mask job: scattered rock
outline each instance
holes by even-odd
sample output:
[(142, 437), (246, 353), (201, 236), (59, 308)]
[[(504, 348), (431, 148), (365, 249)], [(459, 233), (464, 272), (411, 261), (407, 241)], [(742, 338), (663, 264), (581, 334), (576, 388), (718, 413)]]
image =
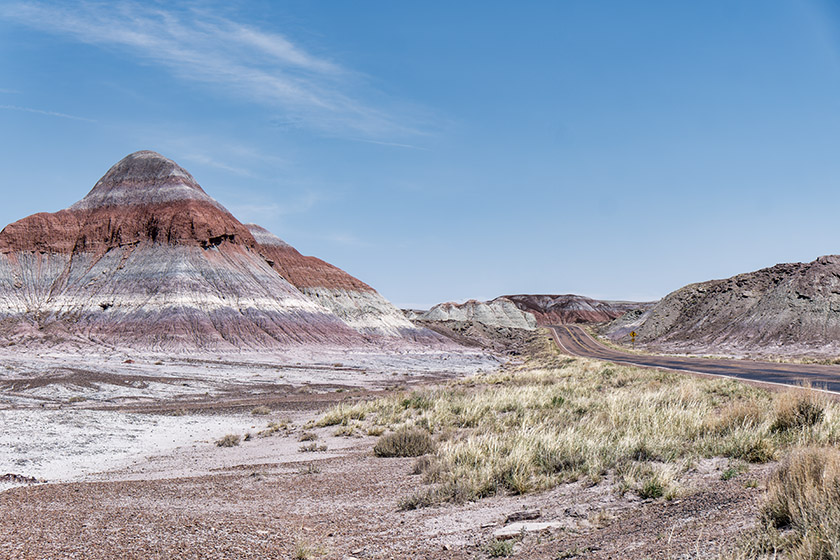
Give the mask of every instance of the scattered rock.
[(12, 473), (6, 473), (0, 477), (0, 482), (7, 482), (21, 484), (33, 484), (43, 482), (33, 477)]
[(558, 522), (517, 522), (494, 531), (493, 535), (496, 539), (503, 540), (515, 538), (524, 533), (539, 533), (562, 527), (564, 523)]
[(534, 520), (540, 518), (541, 514), (540, 510), (525, 510), (512, 513), (506, 517), (505, 524), (510, 523), (523, 521), (528, 520)]
[(589, 513), (589, 508), (584, 506), (573, 506), (565, 509), (564, 514), (567, 516), (575, 518), (584, 518), (588, 517)]

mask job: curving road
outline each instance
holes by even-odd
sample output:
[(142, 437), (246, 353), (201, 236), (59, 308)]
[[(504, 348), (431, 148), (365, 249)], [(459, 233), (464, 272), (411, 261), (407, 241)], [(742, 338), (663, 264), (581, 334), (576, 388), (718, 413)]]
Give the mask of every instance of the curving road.
[(782, 385), (797, 385), (808, 381), (814, 388), (840, 394), (840, 366), (792, 364), (787, 364), (729, 359), (713, 359), (632, 354), (615, 350), (602, 345), (596, 341), (581, 327), (573, 325), (550, 326), (556, 342), (561, 350), (570, 355), (598, 359), (616, 363), (728, 377), (749, 381)]

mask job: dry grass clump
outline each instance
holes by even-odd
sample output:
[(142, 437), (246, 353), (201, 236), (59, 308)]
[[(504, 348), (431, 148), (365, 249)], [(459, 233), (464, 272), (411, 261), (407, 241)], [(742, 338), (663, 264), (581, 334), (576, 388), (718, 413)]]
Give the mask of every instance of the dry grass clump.
[(779, 431), (812, 427), (822, 420), (825, 411), (826, 403), (825, 398), (812, 391), (806, 390), (797, 391), (793, 390), (782, 394), (775, 400), (774, 407), (775, 419), (771, 429)]
[(251, 414), (254, 415), (267, 415), (271, 413), (271, 409), (269, 407), (265, 406), (258, 406), (251, 410)]
[(760, 527), (751, 533), (741, 544), (738, 558), (771, 558), (782, 557), (797, 560), (840, 560), (840, 473), (840, 451), (834, 448), (805, 447), (794, 450), (780, 465), (769, 480), (767, 495), (761, 511)]
[(337, 425), (347, 425), (353, 420), (364, 420), (366, 412), (363, 407), (356, 405), (350, 405), (340, 404), (335, 407), (327, 411), (315, 424), (316, 427), (323, 427)]
[(333, 435), (336, 437), (350, 437), (356, 435), (356, 427), (355, 423), (348, 425), (341, 425), (334, 431)]
[(396, 432), (411, 428), (439, 441), (431, 459), (420, 466), (426, 486), (400, 502), (404, 510), (447, 501), (475, 500), (501, 492), (525, 493), (584, 478), (594, 482), (611, 475), (621, 489), (648, 498), (672, 498), (681, 492), (679, 480), (687, 463), (699, 457), (724, 457), (749, 463), (768, 462), (793, 445), (821, 445), (840, 441), (840, 418), (836, 404), (824, 402), (808, 391), (799, 389), (775, 395), (732, 380), (698, 378), (683, 374), (608, 364), (591, 359), (556, 358), (453, 382), (444, 387), (416, 391), (330, 409), (318, 425), (356, 425), (360, 431), (387, 428)]
[(281, 431), (287, 432), (292, 428), (291, 423), (287, 420), (283, 420), (279, 422), (269, 422), (266, 428), (256, 433), (258, 437), (267, 437), (275, 434)]
[(740, 429), (751, 429), (756, 427), (761, 423), (765, 416), (766, 412), (761, 403), (756, 399), (749, 399), (745, 400), (738, 400), (731, 402), (722, 409), (719, 414), (709, 417), (707, 426), (709, 430), (719, 434), (725, 434)]
[(314, 443), (305, 444), (299, 447), (299, 452), (326, 452), (328, 449), (327, 445)]
[(296, 542), (293, 557), (296, 560), (310, 560), (317, 557), (323, 556), (325, 553), (323, 546), (313, 544), (307, 541), (300, 540)]
[(220, 447), (232, 447), (240, 445), (240, 436), (236, 434), (227, 434), (220, 439), (216, 441), (216, 445)]
[(374, 453), (380, 457), (415, 457), (427, 454), (433, 451), (433, 444), (432, 439), (427, 431), (414, 428), (403, 428), (396, 432), (382, 435), (374, 447)]

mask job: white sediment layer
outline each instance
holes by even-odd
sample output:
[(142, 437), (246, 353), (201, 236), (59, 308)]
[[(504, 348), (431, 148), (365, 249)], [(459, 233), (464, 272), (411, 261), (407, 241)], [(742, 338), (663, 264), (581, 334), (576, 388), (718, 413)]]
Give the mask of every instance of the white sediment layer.
[(488, 326), (499, 327), (516, 328), (528, 330), (535, 330), (537, 325), (536, 320), (533, 314), (521, 311), (511, 300), (497, 299), (490, 302), (481, 302), (472, 300), (462, 304), (450, 303), (444, 303), (435, 306), (418, 317), (423, 320), (477, 322)]
[(298, 342), (337, 342), (355, 340), (356, 334), (331, 311), (303, 294), (273, 270), (263, 258), (245, 247), (225, 244), (205, 249), (194, 246), (151, 244), (138, 247), (130, 246), (113, 249), (102, 255), (92, 253), (58, 254), (23, 252), (0, 255), (0, 319), (11, 319), (0, 323), (7, 335), (41, 336), (50, 332), (62, 337), (66, 334), (100, 342), (162, 348), (201, 347), (237, 350)]
[(264, 228), (256, 224), (245, 224), (245, 225), (260, 245), (271, 247), (292, 247), (280, 238)]
[(71, 255), (28, 253), (19, 253), (12, 258), (0, 255), (0, 314), (40, 313), (44, 314), (103, 313), (103, 304), (109, 311), (128, 312), (159, 311), (176, 308), (194, 308), (206, 311), (253, 308), (284, 313), (298, 311), (328, 314), (324, 307), (308, 299), (276, 273), (262, 260), (242, 250), (224, 251), (185, 246), (153, 245), (136, 252), (131, 248), (113, 250), (100, 257), (90, 253)]
[(377, 292), (371, 292), (317, 287), (315, 288), (302, 288), (302, 292), (321, 305), (331, 310), (353, 329), (366, 334), (377, 334), (389, 336), (399, 336), (406, 331), (417, 330), (415, 326), (392, 304)]
[(165, 416), (79, 409), (69, 407), (58, 410), (20, 409), (0, 410), (0, 423), (5, 427), (0, 433), (0, 473), (14, 473), (51, 481), (79, 480), (88, 474), (118, 467), (133, 459), (161, 453), (169, 449), (201, 442), (211, 447), (212, 442), (228, 433), (245, 433), (257, 422), (251, 415), (177, 416)]

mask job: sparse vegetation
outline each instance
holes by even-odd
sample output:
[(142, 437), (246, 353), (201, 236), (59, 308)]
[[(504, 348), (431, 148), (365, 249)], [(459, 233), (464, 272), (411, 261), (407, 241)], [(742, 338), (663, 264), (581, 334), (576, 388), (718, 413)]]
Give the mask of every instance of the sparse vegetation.
[(733, 462), (722, 472), (721, 477), (722, 480), (730, 480), (734, 478), (743, 473), (748, 472), (749, 468), (748, 465), (742, 462)]
[(298, 439), (298, 440), (302, 442), (309, 441), (313, 441), (318, 439), (318, 435), (312, 432), (311, 432), (303, 431)]
[(298, 469), (298, 474), (306, 475), (317, 474), (321, 472), (320, 467), (314, 464), (310, 463), (305, 466)]
[(313, 442), (313, 443), (308, 444), (300, 446), (299, 449), (300, 452), (326, 452), (328, 448), (326, 445), (320, 445)]
[(350, 437), (355, 435), (355, 425), (350, 424), (348, 425), (342, 425), (338, 427), (335, 431), (333, 435), (337, 437)]
[[(531, 358), (522, 366), (451, 383), (443, 387), (400, 393), (390, 397), (331, 408), (317, 425), (358, 425), (360, 430), (388, 429), (374, 448), (378, 456), (406, 455), (401, 449), (411, 447), (414, 454), (433, 453), (427, 460), (415, 465), (425, 485), (399, 502), (403, 510), (449, 501), (475, 500), (501, 492), (521, 494), (584, 478), (596, 483), (612, 472), (620, 491), (634, 492), (646, 499), (670, 499), (686, 491), (679, 482), (691, 462), (701, 457), (731, 458), (734, 470), (724, 475), (734, 478), (749, 463), (763, 463), (781, 456), (794, 445), (822, 445), (840, 441), (840, 408), (803, 388), (774, 394), (732, 380), (704, 378), (560, 356), (542, 351), (539, 359)], [(409, 433), (425, 442), (416, 450), (403, 439)]]
[(240, 436), (236, 434), (227, 434), (220, 439), (215, 442), (218, 447), (232, 447), (240, 445)]
[(840, 457), (840, 451), (832, 447), (807, 447), (797, 449), (784, 459), (768, 481), (767, 495), (762, 507), (760, 527), (751, 533), (741, 546), (741, 558), (751, 558), (787, 557), (798, 560), (802, 559), (835, 560), (840, 559)]
[(347, 405), (341, 404), (326, 412), (316, 423), (315, 426), (322, 427), (337, 425), (341, 424), (346, 425), (353, 420), (364, 420), (366, 414), (363, 407), (356, 405)]
[(69, 404), (70, 403), (74, 403), (83, 402), (87, 400), (87, 398), (83, 396), (73, 396), (68, 399)]
[(486, 546), (486, 552), (489, 557), (494, 558), (512, 556), (514, 549), (514, 542), (511, 540), (501, 540), (495, 539)]
[(370, 436), (376, 437), (380, 436), (385, 432), (385, 428), (382, 426), (370, 426), (366, 431), (367, 435)]
[(271, 409), (266, 406), (258, 406), (251, 410), (251, 414), (254, 415), (267, 415), (271, 413)]
[(295, 546), (294, 554), (293, 558), (296, 560), (308, 560), (323, 555), (323, 551), (322, 547), (316, 546), (306, 541), (298, 541)]
[(376, 444), (374, 448), (374, 453), (380, 457), (416, 457), (430, 453), (433, 449), (433, 444), (432, 439), (428, 432), (417, 428), (403, 428), (395, 432), (383, 435)]
[(812, 427), (823, 419), (826, 401), (813, 391), (801, 390), (803, 391), (788, 391), (775, 400), (774, 405), (775, 419), (772, 426), (772, 430), (779, 431), (800, 429)]
[(266, 437), (277, 433), (281, 431), (288, 431), (291, 427), (289, 422), (286, 420), (278, 422), (269, 422), (266, 428), (258, 432), (257, 435), (261, 437)]

